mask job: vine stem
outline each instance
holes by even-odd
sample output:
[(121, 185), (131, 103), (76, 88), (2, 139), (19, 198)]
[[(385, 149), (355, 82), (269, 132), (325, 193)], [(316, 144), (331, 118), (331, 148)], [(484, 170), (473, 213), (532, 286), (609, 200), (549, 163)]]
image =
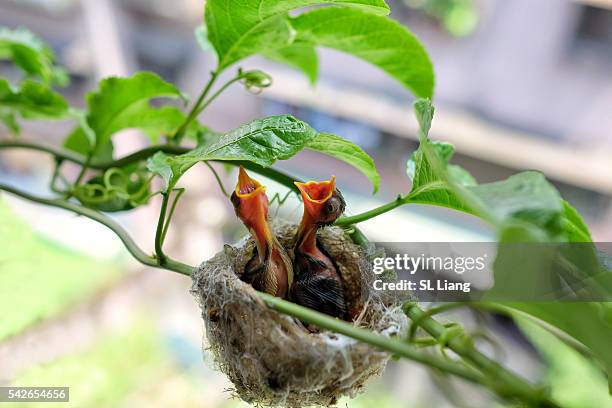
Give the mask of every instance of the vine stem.
[(156, 256), (159, 262), (162, 263), (166, 261), (166, 256), (163, 251), (163, 235), (165, 223), (168, 201), (170, 196), (169, 192), (162, 192), (162, 202), (160, 210), (159, 217), (156, 230), (155, 241), (155, 250)]
[(189, 113), (187, 117), (180, 127), (177, 130), (171, 139), (172, 139), (177, 146), (181, 141), (189, 124), (193, 121), (198, 114), (200, 108), (206, 97), (216, 80), (218, 76), (217, 71), (212, 71), (211, 76), (205, 87), (204, 87), (195, 103)]
[(349, 226), (357, 223), (362, 222), (380, 215), (392, 210), (405, 204), (408, 196), (403, 196), (399, 195), (394, 201), (388, 203), (370, 210), (363, 213), (352, 216), (339, 218), (335, 223), (335, 225), (340, 226)]
[[(158, 152), (174, 155), (184, 154), (190, 151), (190, 148), (165, 144), (147, 147), (117, 160), (103, 161), (91, 161), (89, 168), (97, 170), (106, 170), (110, 168), (121, 168), (134, 163), (145, 160)], [(24, 141), (8, 140), (4, 141), (0, 141), (0, 150), (4, 149), (19, 148), (43, 152), (48, 153), (59, 159), (83, 166), (85, 163), (85, 157), (73, 152), (53, 146)], [(220, 161), (214, 160), (212, 161), (227, 163), (237, 166), (241, 165), (247, 169), (263, 176), (271, 179), (297, 192), (297, 188), (293, 183), (300, 180), (298, 178), (273, 168), (266, 168), (251, 162), (245, 161)]]
[[(518, 396), (521, 400), (529, 402), (535, 406), (542, 407), (559, 407), (554, 402), (547, 399), (545, 390), (539, 390), (517, 375), (508, 370), (495, 361), (485, 355), (481, 352), (468, 340), (460, 336), (449, 339), (446, 345), (458, 355), (482, 371), (491, 382), (492, 384), (496, 384), (496, 392), (501, 396), (507, 398), (514, 396)], [(404, 305), (404, 311), (408, 317), (420, 326), (430, 335), (437, 340), (441, 340), (443, 338), (446, 328), (430, 316), (415, 303), (411, 302)]]
[(141, 263), (148, 266), (161, 268), (187, 275), (191, 274), (193, 267), (168, 258), (162, 263), (155, 258), (146, 254), (133, 240), (129, 235), (120, 225), (110, 218), (100, 212), (84, 207), (77, 205), (63, 199), (48, 199), (39, 197), (19, 190), (7, 185), (0, 183), (0, 189), (9, 193), (30, 201), (48, 206), (64, 209), (86, 217), (104, 225), (116, 234), (122, 242), (130, 254)]
[(196, 116), (203, 112), (216, 98), (230, 86), (234, 83), (240, 81), (248, 76), (245, 74), (239, 73), (239, 74), (227, 82), (223, 85), (205, 102), (196, 110), (195, 116)]

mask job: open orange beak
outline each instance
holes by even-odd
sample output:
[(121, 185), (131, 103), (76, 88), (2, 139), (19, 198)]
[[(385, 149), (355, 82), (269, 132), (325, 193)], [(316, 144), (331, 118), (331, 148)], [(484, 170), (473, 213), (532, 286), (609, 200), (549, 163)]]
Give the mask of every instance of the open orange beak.
[(270, 230), (267, 224), (268, 208), (269, 202), (265, 192), (265, 186), (249, 176), (241, 165), (239, 172), (238, 181), (231, 198), (233, 204), (237, 215), (253, 235), (257, 242), (258, 248), (262, 249), (266, 243), (271, 242), (272, 238)]
[(323, 210), (326, 204), (332, 197), (336, 188), (336, 179), (333, 175), (330, 180), (322, 181), (323, 182), (310, 181), (306, 183), (296, 182), (294, 183), (300, 191), (303, 199), (305, 211), (313, 220), (317, 220), (321, 218)]

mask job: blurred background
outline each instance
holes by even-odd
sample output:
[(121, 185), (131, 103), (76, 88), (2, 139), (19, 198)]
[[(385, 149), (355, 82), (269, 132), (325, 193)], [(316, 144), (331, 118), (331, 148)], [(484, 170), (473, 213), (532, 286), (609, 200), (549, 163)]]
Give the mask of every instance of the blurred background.
[[(540, 169), (587, 219), (595, 241), (612, 241), (612, 0), (391, 0), (392, 17), (407, 25), (424, 43), (433, 60), (436, 73), (436, 117), (430, 137), (455, 144), (455, 162), (467, 168), (481, 182), (497, 181), (521, 170)], [(102, 226), (62, 211), (36, 206), (3, 194), (0, 200), (0, 384), (71, 386), (71, 406), (223, 407), (246, 406), (231, 397), (231, 384), (215, 369), (211, 356), (202, 351), (202, 323), (186, 277), (142, 267), (129, 258), (119, 241)], [(310, 123), (316, 130), (334, 133), (358, 143), (375, 159), (382, 177), (381, 191), (374, 196), (366, 179), (349, 166), (313, 152), (304, 152), (278, 166), (302, 178), (323, 179), (335, 174), (349, 204), (348, 213), (353, 215), (381, 204), (410, 189), (405, 163), (417, 146), (416, 125), (411, 110), (412, 95), (380, 71), (348, 55), (320, 49), (320, 79), (314, 87), (299, 73), (259, 58), (248, 59), (242, 67), (263, 69), (274, 77), (274, 86), (255, 96), (239, 86), (232, 87), (206, 111), (200, 120), (214, 130), (225, 131), (258, 117), (288, 112)], [(83, 95), (94, 88), (100, 78), (151, 69), (192, 96), (197, 95), (215, 64), (214, 54), (201, 51), (192, 33), (202, 20), (203, 0), (0, 0), (0, 26), (29, 28), (50, 44), (73, 80), (64, 93), (74, 106), (83, 106)], [(181, 201), (167, 240), (168, 253), (188, 264), (198, 264), (245, 233), (206, 166), (196, 166), (180, 181), (188, 192)], [(453, 406), (490, 407), (494, 403), (473, 387), (433, 375), (415, 364), (393, 362), (383, 377), (372, 382), (364, 395), (339, 405), (353, 407), (440, 407)], [(361, 225), (371, 241), (474, 242), (494, 239), (491, 229), (474, 218), (447, 210), (413, 205), (389, 213)], [(483, 345), (493, 354), (497, 342), (505, 348), (505, 363), (530, 378), (552, 375), (542, 368), (546, 358), (504, 318), (460, 312), (452, 316), (474, 331), (486, 327), (496, 339)], [(604, 407), (608, 400), (600, 391), (601, 375), (573, 359), (571, 351), (541, 333), (540, 342), (560, 356), (555, 370), (573, 376), (550, 379), (575, 385), (566, 390), (580, 407)], [(5, 151), (0, 153), (0, 180), (44, 196), (53, 161), (41, 152)], [(116, 216), (147, 252), (151, 251), (160, 202), (153, 200), (148, 207)], [(24, 126), (22, 138), (59, 145), (74, 124), (67, 122), (30, 122)], [(146, 138), (130, 130), (114, 138), (118, 158), (143, 146)], [(273, 204), (272, 212), (294, 220), (302, 214), (299, 202), (291, 196), (281, 208)], [(10, 78), (16, 74), (8, 64), (0, 64), (0, 75)], [(284, 197), (286, 190), (270, 182), (268, 191)], [(233, 186), (235, 174), (222, 172), (226, 188)], [(66, 168), (67, 177), (76, 177), (76, 169)], [(0, 127), (0, 138), (8, 137), (8, 130)]]

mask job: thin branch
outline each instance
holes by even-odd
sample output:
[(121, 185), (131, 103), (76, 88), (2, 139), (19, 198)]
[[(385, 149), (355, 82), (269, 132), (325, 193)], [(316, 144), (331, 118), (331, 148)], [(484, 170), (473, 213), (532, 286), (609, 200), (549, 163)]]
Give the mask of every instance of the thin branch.
[(230, 86), (234, 83), (239, 81), (247, 76), (244, 74), (240, 74), (227, 82), (222, 86), (204, 103), (197, 109), (196, 116), (203, 112), (216, 98)]
[(41, 198), (0, 183), (0, 190), (2, 190), (30, 201), (49, 206), (64, 209), (83, 216), (103, 224), (115, 233), (123, 243), (130, 254), (137, 260), (144, 265), (166, 269), (186, 275), (190, 275), (193, 267), (167, 258), (165, 263), (161, 264), (154, 258), (142, 251), (129, 235), (120, 225), (110, 218), (99, 212), (88, 208), (77, 205), (62, 199), (51, 199)]
[(172, 203), (170, 210), (167, 217), (166, 218), (165, 224), (162, 233), (161, 240), (162, 246), (165, 241), (166, 236), (173, 216), (178, 202), (185, 190), (184, 188), (179, 188), (174, 190), (177, 192)]
[[(496, 392), (500, 395), (507, 398), (517, 398), (539, 407), (557, 407), (557, 405), (547, 397), (545, 390), (536, 388), (525, 380), (505, 368), (479, 351), (472, 343), (472, 342), (461, 337), (454, 337), (445, 344), (465, 361), (469, 362), (483, 372), (495, 387)], [(407, 316), (414, 321), (419, 323), (422, 328), (435, 339), (439, 340), (443, 339), (446, 330), (444, 326), (431, 317), (426, 316), (426, 312), (419, 308), (416, 303), (412, 302), (405, 305), (404, 310)]]
[(162, 203), (160, 211), (156, 230), (155, 241), (155, 250), (156, 256), (160, 263), (165, 262), (166, 256), (163, 252), (163, 239), (162, 239), (166, 216), (167, 207), (169, 198), (171, 192), (162, 192)]
[(189, 125), (195, 118), (199, 113), (200, 108), (210, 90), (218, 77), (218, 73), (215, 71), (211, 71), (211, 76), (205, 87), (204, 87), (199, 96), (185, 120), (182, 124), (177, 130), (171, 139), (178, 145), (181, 141)]
[(393, 201), (363, 213), (352, 216), (339, 218), (335, 223), (335, 225), (340, 226), (347, 226), (368, 220), (382, 214), (392, 210), (406, 203), (406, 197), (399, 196)]
[[(97, 170), (106, 170), (110, 168), (121, 168), (134, 163), (145, 160), (158, 152), (162, 152), (172, 155), (177, 155), (189, 152), (190, 148), (166, 144), (150, 146), (119, 159), (108, 161), (91, 161), (89, 168)], [(85, 165), (85, 157), (76, 153), (50, 145), (21, 141), (4, 140), (0, 142), (0, 149), (20, 148), (49, 153), (55, 157), (81, 166)], [(241, 165), (247, 169), (263, 176), (271, 179), (297, 192), (299, 192), (293, 183), (295, 181), (300, 181), (300, 179), (273, 168), (266, 168), (251, 162), (243, 161), (215, 161), (213, 162), (222, 162), (237, 166)]]
[(206, 166), (210, 169), (214, 176), (217, 182), (220, 189), (224, 195), (224, 196), (229, 198), (230, 196), (226, 190), (225, 189), (222, 181), (216, 170), (212, 166), (209, 162), (204, 162)]

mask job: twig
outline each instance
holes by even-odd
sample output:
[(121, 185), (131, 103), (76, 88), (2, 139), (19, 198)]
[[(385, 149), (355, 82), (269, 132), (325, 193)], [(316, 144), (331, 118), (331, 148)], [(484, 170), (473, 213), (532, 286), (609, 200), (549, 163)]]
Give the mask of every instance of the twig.
[(103, 224), (115, 233), (123, 243), (130, 254), (137, 260), (144, 265), (166, 269), (186, 275), (190, 275), (193, 269), (193, 267), (171, 259), (168, 257), (164, 263), (159, 263), (157, 259), (148, 255), (142, 251), (129, 235), (120, 225), (110, 218), (99, 212), (88, 208), (77, 205), (62, 199), (49, 199), (41, 198), (0, 183), (0, 189), (9, 193), (34, 202), (52, 207), (61, 208), (86, 217)]

